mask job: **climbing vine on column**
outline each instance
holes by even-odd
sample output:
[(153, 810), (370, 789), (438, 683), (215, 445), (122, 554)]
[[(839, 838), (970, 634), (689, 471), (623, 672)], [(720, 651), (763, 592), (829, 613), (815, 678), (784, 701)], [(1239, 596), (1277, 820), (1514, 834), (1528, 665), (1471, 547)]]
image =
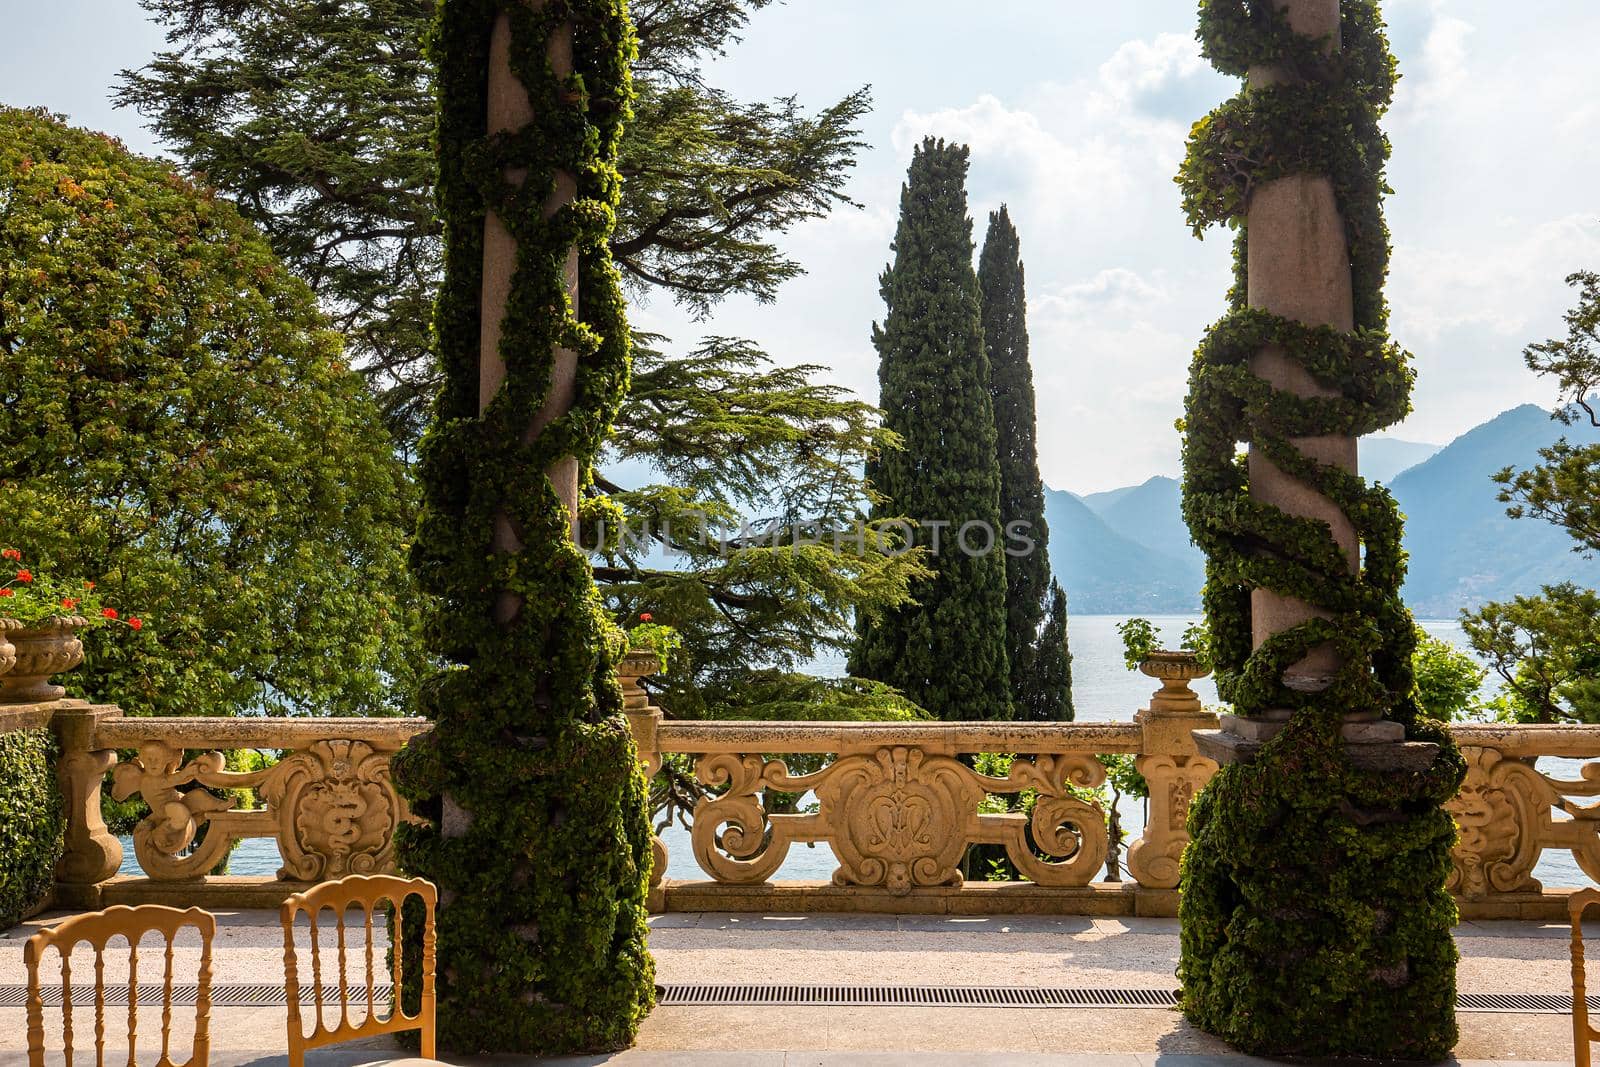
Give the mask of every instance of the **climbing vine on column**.
[[(1194, 232), (1220, 222), (1238, 230), (1232, 308), (1209, 332), (1194, 356), (1184, 422), (1184, 514), (1208, 561), (1204, 602), (1213, 637), (1219, 693), (1241, 716), (1288, 709), (1291, 723), (1249, 762), (1226, 766), (1192, 808), (1182, 907), (1184, 1006), (1190, 1018), (1250, 1052), (1437, 1058), (1454, 1044), (1454, 905), (1443, 889), (1455, 827), (1439, 805), (1453, 795), (1465, 768), (1443, 728), (1420, 718), (1411, 668), (1414, 627), (1399, 594), (1405, 571), (1401, 517), (1387, 490), (1300, 453), (1292, 438), (1366, 435), (1406, 417), (1413, 378), (1406, 353), (1388, 337), (1384, 283), (1391, 249), (1381, 206), (1389, 144), (1379, 125), (1398, 77), (1376, 0), (1343, 0), (1340, 48), (1294, 31), (1275, 0), (1201, 0), (1199, 36), (1206, 56), (1224, 73), (1244, 77), (1255, 65), (1278, 68), (1277, 84), (1249, 86), (1195, 125), (1178, 181)], [(1311, 326), (1247, 306), (1247, 215), (1252, 192), (1266, 182), (1299, 175), (1328, 176), (1344, 226), (1354, 292), (1354, 331)], [(1290, 514), (1252, 496), (1241, 442), (1333, 502), (1353, 525), (1363, 553), (1356, 573), (1327, 523)], [(1402, 723), (1409, 739), (1437, 742), (1441, 752), (1427, 772), (1376, 773), (1354, 769), (1340, 740), (1341, 722), (1361, 714)], [(1324, 614), (1252, 645), (1251, 591), (1259, 588), (1305, 602)], [(1277, 389), (1251, 371), (1251, 357), (1275, 345), (1331, 395), (1308, 398)], [(1330, 644), (1343, 663), (1326, 688), (1310, 691), (1285, 685), (1285, 669)]]
[[(439, 1022), (442, 1045), (455, 1052), (591, 1052), (628, 1046), (653, 999), (653, 965), (645, 946), (645, 894), (651, 854), (644, 790), (613, 669), (626, 641), (602, 610), (585, 557), (571, 539), (571, 515), (545, 472), (564, 457), (576, 457), (584, 481), (628, 387), (629, 355), (624, 300), (607, 248), (620, 188), (615, 159), (631, 96), (632, 32), (622, 0), (443, 0), (431, 43), (439, 74), (438, 202), (446, 230), (446, 273), (436, 312), (437, 352), (446, 378), (420, 458), (426, 498), (411, 563), (435, 604), (425, 626), (432, 650), (449, 664), (424, 690), (424, 711), (437, 725), (395, 761), (396, 782), (428, 825), (404, 828), (397, 851), (402, 868), (439, 884)], [(479, 418), (480, 299), (485, 215), (492, 208), (518, 245), (500, 346), (506, 380)], [(512, 70), (530, 97), (534, 119), (518, 131), (487, 133), (489, 41), (501, 15), (510, 17)], [(573, 405), (530, 439), (529, 423), (547, 398), (557, 346), (578, 353)], [(560, 77), (546, 56), (551, 37), (571, 26), (574, 74)], [(576, 177), (577, 199), (546, 217), (558, 170)], [(497, 513), (506, 517), (522, 549), (497, 553), (492, 542)], [(577, 309), (568, 296), (563, 267), (573, 246), (580, 253)], [(519, 606), (510, 621), (499, 621), (493, 608), (508, 592)]]

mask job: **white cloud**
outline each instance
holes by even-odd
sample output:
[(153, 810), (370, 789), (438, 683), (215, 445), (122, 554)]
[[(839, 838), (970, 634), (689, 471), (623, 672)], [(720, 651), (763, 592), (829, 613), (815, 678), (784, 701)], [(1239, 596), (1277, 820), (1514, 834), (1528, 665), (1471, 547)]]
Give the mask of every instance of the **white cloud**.
[(1400, 82), (1396, 95), (1396, 114), (1402, 121), (1413, 122), (1423, 119), (1438, 108), (1449, 103), (1468, 82), (1470, 61), (1469, 40), (1476, 30), (1474, 24), (1448, 13), (1450, 0), (1431, 0), (1429, 16), (1430, 22), (1418, 61), (1412, 64), (1412, 72)]
[(1109, 104), (1128, 106), (1172, 87), (1177, 83), (1211, 75), (1211, 68), (1200, 54), (1198, 43), (1192, 35), (1163, 33), (1150, 40), (1133, 40), (1122, 45), (1098, 68), (1098, 79), (1102, 95), (1094, 100), (1095, 106), (1105, 107)]

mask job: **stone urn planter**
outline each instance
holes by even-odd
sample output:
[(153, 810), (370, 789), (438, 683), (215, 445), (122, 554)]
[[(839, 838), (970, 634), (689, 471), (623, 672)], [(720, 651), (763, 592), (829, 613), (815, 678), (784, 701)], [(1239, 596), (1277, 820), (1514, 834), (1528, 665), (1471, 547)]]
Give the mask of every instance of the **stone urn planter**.
[(1162, 688), (1153, 694), (1151, 709), (1156, 712), (1179, 713), (1192, 713), (1201, 711), (1200, 697), (1189, 687), (1191, 681), (1208, 676), (1212, 672), (1202, 664), (1194, 652), (1161, 650), (1149, 653), (1139, 664), (1140, 672), (1161, 682)]
[(635, 649), (628, 652), (617, 664), (616, 672), (623, 691), (625, 712), (643, 712), (649, 708), (649, 696), (640, 683), (641, 679), (658, 674), (661, 668), (660, 656), (654, 651), (649, 649)]
[(15, 625), (5, 633), (14, 649), (14, 660), (11, 669), (0, 676), (0, 705), (38, 703), (62, 699), (66, 692), (63, 686), (51, 684), (51, 676), (72, 669), (83, 662), (83, 646), (77, 631), (89, 625), (89, 620), (80, 616), (64, 616), (26, 628), (14, 620), (0, 620)]
[(10, 673), (16, 662), (16, 649), (10, 639), (11, 634), (22, 629), (23, 625), (19, 620), (8, 618), (0, 618), (0, 676)]

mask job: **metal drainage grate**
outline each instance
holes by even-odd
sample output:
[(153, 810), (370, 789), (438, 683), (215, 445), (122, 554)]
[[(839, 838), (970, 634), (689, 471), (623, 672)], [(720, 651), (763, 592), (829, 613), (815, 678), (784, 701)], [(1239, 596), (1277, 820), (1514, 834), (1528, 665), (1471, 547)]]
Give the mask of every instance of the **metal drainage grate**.
[[(1177, 989), (1117, 989), (1081, 988), (822, 986), (794, 985), (697, 985), (675, 984), (658, 987), (658, 1002), (665, 1006), (872, 1006), (937, 1007), (942, 1006), (1076, 1008), (1168, 1008), (1178, 1005)], [(1458, 996), (1458, 1011), (1483, 1013), (1570, 1014), (1571, 995), (1471, 993)], [(1600, 1012), (1600, 996), (1587, 997), (1590, 1012)]]
[(1170, 989), (1080, 989), (1056, 988), (903, 986), (725, 985), (674, 985), (658, 986), (658, 1003), (669, 1006), (800, 1006), (974, 1006), (997, 1007), (1171, 1007), (1177, 1004), (1177, 991)]
[[(287, 1000), (285, 987), (281, 984), (214, 984), (211, 989), (212, 1007), (270, 1007), (286, 1005)], [(26, 985), (0, 985), (0, 1009), (26, 1007), (27, 989)], [(93, 1011), (95, 998), (94, 985), (74, 982), (73, 999), (75, 1009)], [(194, 1006), (199, 988), (193, 984), (173, 984), (172, 1003), (176, 1006)], [(128, 1001), (127, 984), (107, 982), (103, 1002), (108, 1006), (126, 1006)], [(139, 1000), (142, 1005), (161, 1004), (162, 988), (159, 982), (141, 984)], [(41, 996), (45, 1007), (58, 1008), (62, 1001), (62, 987), (58, 983), (43, 986)], [(351, 1011), (364, 1011), (366, 1006), (366, 986), (352, 984), (349, 990)], [(374, 999), (377, 1007), (386, 1011), (391, 998), (391, 985), (374, 985)], [(339, 1003), (339, 986), (323, 985), (323, 1004), (337, 1007)], [(303, 985), (299, 991), (301, 1003), (307, 1005), (315, 1004), (314, 989)]]
[[(658, 1001), (662, 1006), (825, 1006), (1059, 1008), (1171, 1008), (1178, 1003), (1177, 989), (1160, 989), (778, 985), (706, 985), (672, 984), (657, 987)], [(1479, 1013), (1570, 1014), (1571, 996), (1564, 994), (1463, 993), (1458, 996), (1458, 1011)], [(287, 1000), (282, 984), (235, 984), (212, 986), (212, 1006), (247, 1008), (283, 1006)], [(24, 985), (0, 985), (0, 1009), (25, 1007), (27, 991)], [(74, 984), (74, 1004), (78, 1010), (94, 1010), (94, 986)], [(173, 986), (173, 1005), (193, 1006), (197, 997), (197, 986), (188, 984)], [(108, 1006), (126, 1006), (127, 986), (107, 984), (104, 1003)], [(41, 990), (45, 1006), (58, 1009), (62, 998), (59, 984)], [(349, 989), (351, 1011), (365, 1011), (365, 985)], [(141, 987), (141, 1003), (159, 1004), (161, 993), (159, 983)], [(390, 984), (374, 986), (377, 1008), (387, 1011), (391, 997)], [(324, 1006), (335, 1007), (339, 1004), (338, 986), (323, 986)], [(302, 1004), (314, 1004), (312, 989), (300, 989)], [(1587, 998), (1590, 1012), (1600, 1012), (1599, 995)]]

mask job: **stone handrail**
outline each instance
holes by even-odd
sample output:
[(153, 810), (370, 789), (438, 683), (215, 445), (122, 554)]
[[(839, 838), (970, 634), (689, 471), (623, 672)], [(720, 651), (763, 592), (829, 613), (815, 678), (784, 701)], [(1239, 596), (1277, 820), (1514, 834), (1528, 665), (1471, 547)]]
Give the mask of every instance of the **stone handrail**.
[(1584, 763), (1577, 779), (1556, 777), (1537, 768), (1536, 757), (1600, 759), (1600, 725), (1457, 725), (1452, 731), (1468, 763), (1468, 775), (1456, 798), (1448, 806), (1457, 822), (1459, 839), (1454, 851), (1450, 888), (1464, 904), (1488, 918), (1528, 910), (1519, 906), (1542, 894), (1544, 888), (1532, 872), (1545, 850), (1569, 850), (1587, 878), (1600, 882), (1600, 802), (1580, 803), (1583, 798), (1600, 797), (1600, 762)]

